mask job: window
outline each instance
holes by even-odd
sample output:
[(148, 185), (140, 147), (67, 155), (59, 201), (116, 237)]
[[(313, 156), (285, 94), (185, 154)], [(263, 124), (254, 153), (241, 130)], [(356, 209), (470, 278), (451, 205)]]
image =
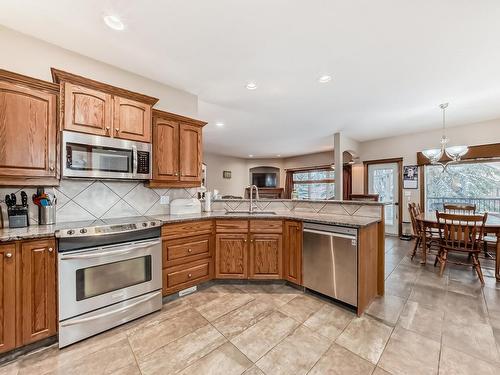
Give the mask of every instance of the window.
[(427, 211), (443, 210), (443, 203), (452, 203), (475, 204), (477, 212), (500, 212), (500, 161), (478, 161), (448, 165), (446, 171), (443, 171), (442, 167), (430, 165), (425, 166), (425, 206)]
[(293, 172), (293, 190), (297, 193), (298, 199), (310, 199), (325, 200), (334, 198), (334, 171), (330, 168), (321, 169)]

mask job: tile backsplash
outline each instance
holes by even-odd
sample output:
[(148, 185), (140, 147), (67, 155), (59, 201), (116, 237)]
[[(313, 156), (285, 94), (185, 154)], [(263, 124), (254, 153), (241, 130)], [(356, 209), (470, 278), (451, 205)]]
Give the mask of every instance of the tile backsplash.
[[(57, 198), (57, 208), (56, 219), (58, 223), (106, 218), (112, 218), (147, 215), (157, 215), (168, 214), (170, 209), (169, 204), (160, 204), (160, 196), (169, 196), (171, 202), (174, 199), (196, 197), (198, 188), (163, 188), (147, 188), (142, 182), (132, 181), (71, 180), (63, 179), (58, 187), (46, 187), (47, 192), (53, 191)], [(0, 201), (4, 207), (5, 195), (15, 192), (20, 202), (20, 191), (25, 191), (29, 198), (30, 223), (35, 225), (38, 221), (38, 207), (32, 203), (31, 197), (37, 190), (33, 187), (2, 187), (0, 191)]]

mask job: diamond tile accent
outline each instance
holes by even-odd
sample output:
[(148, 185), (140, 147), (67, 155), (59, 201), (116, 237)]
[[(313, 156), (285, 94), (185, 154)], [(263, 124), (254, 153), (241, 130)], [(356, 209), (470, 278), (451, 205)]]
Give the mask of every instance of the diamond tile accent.
[(69, 201), (64, 207), (57, 211), (56, 218), (56, 222), (64, 222), (81, 221), (92, 220), (97, 219), (87, 211), (81, 207), (73, 201)]
[(84, 208), (95, 216), (100, 217), (106, 213), (110, 208), (120, 200), (119, 196), (103, 183), (98, 180), (73, 199), (79, 205)]
[(146, 213), (159, 199), (159, 197), (157, 193), (141, 184), (139, 184), (123, 198), (123, 199), (142, 215)]
[(158, 200), (146, 213), (146, 215), (168, 215), (170, 212), (170, 205), (168, 204), (160, 204), (160, 200)]
[(127, 217), (140, 216), (140, 213), (126, 202), (123, 200), (121, 200), (117, 203), (105, 213), (105, 214), (101, 217), (106, 219), (115, 218)]
[(353, 215), (360, 209), (361, 205), (349, 204), (342, 204), (342, 206), (347, 213), (352, 216)]
[(346, 215), (348, 213), (341, 207), (343, 206), (337, 203), (327, 203), (319, 212), (319, 213), (324, 214)]
[(60, 182), (60, 186), (56, 187), (56, 190), (60, 191), (70, 198), (73, 198), (80, 193), (94, 182), (90, 180), (74, 180), (62, 179)]
[(122, 198), (140, 183), (133, 181), (105, 181), (104, 184), (108, 187), (116, 194), (120, 197)]

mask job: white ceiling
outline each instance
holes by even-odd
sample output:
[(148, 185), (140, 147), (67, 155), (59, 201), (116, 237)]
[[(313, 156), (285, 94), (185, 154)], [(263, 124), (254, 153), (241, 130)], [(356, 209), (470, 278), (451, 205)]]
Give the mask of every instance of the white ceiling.
[[(441, 120), (438, 104), (449, 100), (449, 126), (471, 123), (500, 117), (500, 2), (496, 0), (251, 0), (180, 0), (160, 1), (44, 0), (0, 0), (0, 24), (40, 38), (77, 52), (199, 95), (199, 118), (209, 121), (205, 134), (206, 150), (238, 156), (287, 156), (331, 149), (331, 134), (339, 130), (359, 141), (438, 128)], [(101, 17), (106, 14), (116, 14), (124, 20), (127, 29), (119, 33), (104, 26)], [(322, 85), (316, 81), (322, 74), (331, 74), (334, 80)], [(251, 92), (244, 87), (248, 81), (255, 81), (259, 88)], [(223, 128), (215, 127), (217, 121), (225, 122)]]

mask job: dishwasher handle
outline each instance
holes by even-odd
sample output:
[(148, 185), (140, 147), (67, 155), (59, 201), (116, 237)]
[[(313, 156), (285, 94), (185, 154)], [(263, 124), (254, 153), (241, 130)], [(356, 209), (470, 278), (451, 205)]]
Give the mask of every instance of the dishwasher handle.
[(356, 235), (342, 234), (343, 233), (329, 232), (316, 230), (310, 229), (305, 228), (304, 230), (303, 228), (303, 232), (311, 233), (333, 237), (337, 237), (349, 239), (354, 240), (356, 240)]

